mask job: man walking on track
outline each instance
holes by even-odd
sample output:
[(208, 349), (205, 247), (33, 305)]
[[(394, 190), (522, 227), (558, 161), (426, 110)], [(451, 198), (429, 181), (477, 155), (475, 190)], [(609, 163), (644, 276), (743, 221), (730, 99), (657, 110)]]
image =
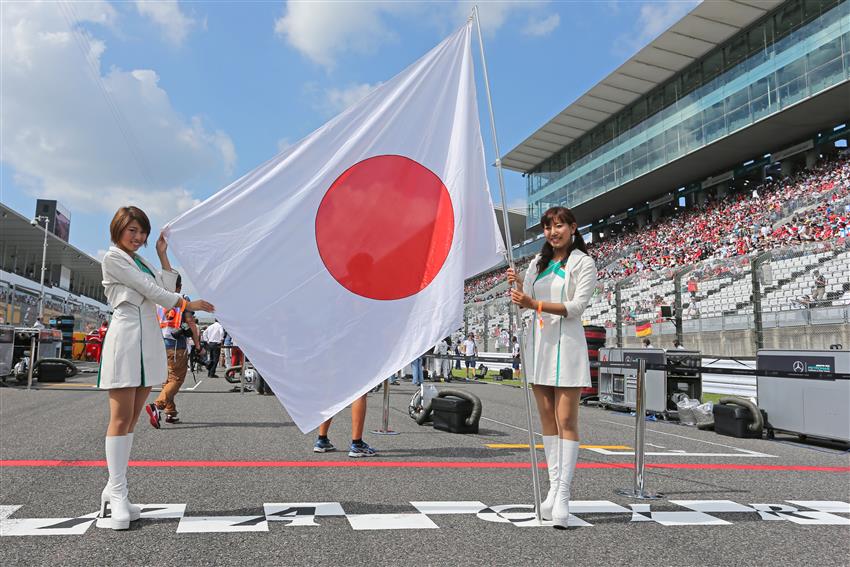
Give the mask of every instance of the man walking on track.
[(207, 328), (204, 332), (204, 340), (207, 344), (209, 355), (208, 377), (216, 377), (216, 370), (218, 365), (221, 352), (221, 346), (225, 332), (223, 327), (216, 318), (214, 323)]
[[(168, 310), (158, 307), (158, 316), (165, 344), (167, 358), (168, 372), (166, 381), (156, 401), (148, 406), (148, 412), (153, 426), (159, 428), (160, 421), (155, 413), (160, 412), (165, 413), (165, 423), (179, 423), (178, 412), (174, 400), (177, 393), (184, 383), (188, 368), (188, 357), (187, 330), (190, 334), (195, 344), (200, 344), (199, 333), (193, 312), (181, 310), (178, 306)], [(182, 277), (177, 275), (176, 292), (180, 293), (182, 286)], [(190, 301), (189, 297), (184, 295), (184, 300)]]

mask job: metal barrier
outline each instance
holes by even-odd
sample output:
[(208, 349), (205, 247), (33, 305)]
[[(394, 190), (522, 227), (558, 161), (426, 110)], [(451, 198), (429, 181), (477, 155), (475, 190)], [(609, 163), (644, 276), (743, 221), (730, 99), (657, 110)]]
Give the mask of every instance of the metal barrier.
[[(635, 450), (634, 482), (632, 488), (617, 489), (615, 492), (620, 495), (643, 500), (660, 499), (662, 495), (646, 491), (644, 485), (645, 455), (645, 429), (646, 425), (645, 396), (646, 363), (644, 359), (638, 359), (637, 364), (637, 373), (636, 377), (637, 387), (636, 407)], [(634, 364), (627, 363), (629, 368), (634, 368)]]
[[(659, 493), (646, 492), (644, 484), (645, 468), (645, 431), (646, 427), (645, 384), (647, 370), (670, 371), (689, 371), (698, 370), (704, 374), (721, 374), (751, 377), (802, 378), (836, 381), (841, 380), (850, 380), (850, 372), (827, 372), (807, 370), (807, 365), (802, 365), (803, 371), (788, 371), (765, 368), (753, 369), (744, 367), (736, 368), (722, 368), (702, 366), (698, 368), (658, 364), (647, 364), (643, 358), (630, 362), (607, 362), (592, 363), (593, 367), (602, 368), (627, 369), (636, 370), (637, 393), (636, 404), (634, 483), (632, 488), (616, 489), (617, 494), (638, 499), (656, 499), (663, 496)], [(797, 368), (800, 363), (796, 362), (794, 368)]]
[[(825, 349), (834, 343), (850, 345), (850, 238), (780, 247), (744, 256), (711, 259), (673, 269), (647, 270), (619, 279), (610, 277), (600, 280), (595, 295), (583, 315), (584, 323), (610, 328), (607, 346), (640, 347), (642, 338), (636, 335), (636, 325), (652, 323), (652, 344), (672, 348), (674, 338), (686, 347), (717, 357), (754, 357), (759, 348), (784, 348), (790, 345), (809, 350)], [(501, 284), (477, 295), (495, 295), (494, 299), (466, 303), (464, 333), (474, 332), (482, 350), (495, 350), (494, 339), (500, 350), (510, 350), (497, 338), (505, 329), (519, 336), (518, 328), (509, 322), (509, 298), (501, 291)]]
[(382, 418), (382, 424), (381, 429), (370, 431), (374, 434), (383, 435), (398, 435), (399, 433), (390, 429), (389, 428), (389, 413), (390, 409), (389, 405), (390, 397), (389, 398), (390, 383), (390, 379), (385, 379), (383, 383), (383, 395)]

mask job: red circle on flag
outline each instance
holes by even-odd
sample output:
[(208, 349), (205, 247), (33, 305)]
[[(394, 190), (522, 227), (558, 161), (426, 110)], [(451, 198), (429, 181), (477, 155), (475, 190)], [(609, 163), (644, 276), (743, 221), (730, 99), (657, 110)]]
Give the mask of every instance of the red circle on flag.
[(322, 261), (334, 279), (351, 292), (364, 297), (379, 300), (393, 300), (411, 296), (426, 288), (440, 271), (451, 248), (454, 230), (454, 212), (449, 192), (438, 176), (414, 160), (399, 155), (382, 155), (366, 159), (352, 166), (337, 178), (324, 195), (316, 214), (316, 240)]

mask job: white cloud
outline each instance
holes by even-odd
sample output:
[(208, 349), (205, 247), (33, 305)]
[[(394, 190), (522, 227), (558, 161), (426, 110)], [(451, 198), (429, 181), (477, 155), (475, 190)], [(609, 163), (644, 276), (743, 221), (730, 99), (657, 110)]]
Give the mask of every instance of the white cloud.
[(699, 4), (700, 0), (684, 0), (677, 2), (646, 2), (641, 5), (634, 29), (630, 33), (620, 35), (614, 42), (615, 51), (631, 56), (632, 54), (645, 46)]
[[(136, 0), (136, 6), (138, 13), (149, 18), (160, 27), (163, 34), (167, 41), (177, 46), (182, 45), (192, 28), (198, 25), (197, 21), (183, 13), (176, 0)], [(207, 22), (203, 22), (204, 29)]]
[(530, 19), (522, 31), (523, 34), (531, 36), (540, 37), (548, 35), (558, 27), (560, 23), (560, 15), (556, 13), (544, 19)]
[(286, 3), (284, 15), (275, 21), (275, 32), (294, 48), (313, 61), (329, 69), (334, 67), (339, 56), (346, 53), (369, 54), (376, 52), (380, 46), (400, 40), (392, 28), (392, 20), (401, 18), (412, 19), (437, 27), (443, 34), (457, 28), (470, 16), (474, 5), (478, 2), (482, 29), (486, 33), (493, 33), (502, 27), (514, 13), (537, 10), (547, 2), (522, 0), (496, 0), (485, 2), (474, 0), (464, 0), (453, 2), (336, 2), (318, 1), (304, 2), (291, 0)]
[(547, 2), (530, 0), (497, 0), (485, 2), (478, 0), (461, 0), (455, 4), (454, 12), (455, 28), (463, 22), (463, 18), (470, 16), (474, 6), (478, 5), (480, 21), (482, 30), (485, 34), (492, 34), (498, 31), (514, 13), (536, 10)]
[(278, 153), (282, 152), (292, 146), (290, 139), (285, 137), (278, 140), (277, 143), (277, 149)]
[(237, 156), (232, 142), (225, 132), (210, 130), (199, 117), (187, 119), (175, 110), (155, 71), (143, 69), (125, 71), (115, 67), (104, 73), (100, 62), (107, 45), (81, 29), (81, 22), (111, 23), (116, 18), (113, 8), (105, 2), (78, 3), (72, 10), (63, 12), (65, 3), (3, 3), (0, 54), (2, 113), (0, 117), (0, 158), (12, 171), (17, 185), (34, 196), (59, 199), (67, 205), (95, 212), (113, 212), (118, 206), (131, 203), (141, 206), (153, 217), (165, 221), (198, 202), (187, 187), (192, 182), (220, 183), (231, 174)]
[(336, 114), (358, 102), (364, 98), (382, 83), (372, 84), (356, 84), (343, 89), (331, 88), (326, 91), (326, 104), (325, 108), (333, 114)]
[(285, 14), (275, 22), (275, 32), (285, 39), (290, 45), (315, 62), (328, 68), (334, 67), (336, 56), (342, 52), (373, 53), (383, 43), (396, 40), (398, 36), (385, 25), (384, 18), (386, 13), (399, 10), (399, 5), (377, 3), (333, 2), (290, 2), (286, 4)]

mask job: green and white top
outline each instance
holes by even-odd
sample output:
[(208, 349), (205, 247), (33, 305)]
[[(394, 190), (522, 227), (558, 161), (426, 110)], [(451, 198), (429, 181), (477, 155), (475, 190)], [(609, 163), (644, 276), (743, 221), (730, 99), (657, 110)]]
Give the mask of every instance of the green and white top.
[(524, 292), (536, 301), (563, 303), (568, 311), (566, 317), (544, 313), (540, 315), (535, 312), (533, 322), (526, 335), (525, 348), (528, 382), (535, 384), (562, 387), (591, 387), (591, 381), (587, 345), (582, 324), (582, 316), (593, 294), (597, 279), (597, 270), (592, 258), (578, 250), (573, 250), (564, 266), (554, 260), (539, 274), (537, 268), (538, 256), (531, 262), (525, 276), (523, 286)]

